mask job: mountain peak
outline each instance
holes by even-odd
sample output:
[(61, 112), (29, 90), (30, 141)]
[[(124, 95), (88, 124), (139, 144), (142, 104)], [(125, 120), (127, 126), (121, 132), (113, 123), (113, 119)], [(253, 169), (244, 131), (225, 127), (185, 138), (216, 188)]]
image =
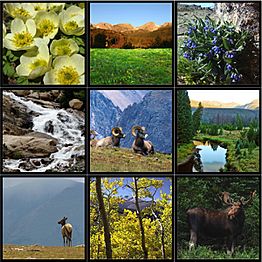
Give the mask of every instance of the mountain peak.
[(149, 22), (145, 24), (136, 28), (149, 31), (154, 31), (158, 29), (159, 27), (159, 25), (157, 25), (153, 22)]

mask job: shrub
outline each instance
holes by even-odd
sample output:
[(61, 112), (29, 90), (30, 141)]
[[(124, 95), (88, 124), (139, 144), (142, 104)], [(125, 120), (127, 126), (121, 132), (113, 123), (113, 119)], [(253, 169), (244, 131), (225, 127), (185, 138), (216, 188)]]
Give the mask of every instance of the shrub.
[(235, 26), (227, 22), (223, 24), (220, 22), (216, 22), (207, 16), (205, 19), (197, 18), (188, 24), (188, 30), (186, 38), (181, 46), (183, 57), (179, 56), (178, 67), (179, 74), (187, 84), (234, 84), (239, 83), (243, 76), (242, 66), (240, 62), (241, 58), (247, 50), (247, 44), (251, 39), (249, 33), (245, 31), (238, 32), (235, 27)]

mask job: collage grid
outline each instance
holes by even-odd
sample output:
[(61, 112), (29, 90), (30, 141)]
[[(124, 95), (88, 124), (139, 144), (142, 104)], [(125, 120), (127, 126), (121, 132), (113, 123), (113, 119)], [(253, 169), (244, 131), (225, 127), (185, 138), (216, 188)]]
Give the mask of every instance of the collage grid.
[[(26, 77), (18, 77), (18, 71), (10, 72), (10, 67), (6, 66), (8, 59), (12, 59), (10, 65), (18, 65), (18, 58), (12, 56), (13, 52), (6, 53), (7, 48), (1, 48), (0, 56), (2, 59), (3, 66), (0, 67), (1, 80), (0, 111), (1, 132), (0, 141), (1, 147), (0, 151), (1, 155), (0, 167), (1, 173), (0, 186), (1, 190), (0, 241), (0, 260), (28, 258), (34, 258), (37, 252), (41, 254), (41, 245), (31, 243), (35, 253), (27, 253), (27, 257), (16, 257), (19, 253), (19, 248), (25, 248), (21, 246), (13, 249), (15, 256), (11, 253), (12, 258), (8, 256), (12, 246), (9, 250), (5, 249), (5, 239), (6, 238), (4, 230), (9, 230), (11, 233), (10, 229), (6, 229), (5, 222), (6, 215), (3, 211), (7, 208), (6, 199), (11, 196), (12, 192), (11, 187), (16, 185), (16, 180), (23, 179), (29, 181), (28, 185), (35, 185), (42, 194), (42, 190), (37, 183), (37, 179), (49, 179), (51, 182), (43, 185), (50, 194), (53, 194), (51, 188), (53, 178), (54, 184), (59, 184), (56, 179), (60, 179), (63, 186), (59, 185), (56, 190), (61, 190), (57, 204), (63, 207), (57, 207), (58, 212), (62, 210), (66, 212), (67, 204), (63, 202), (63, 190), (67, 190), (65, 184), (69, 183), (68, 181), (80, 191), (76, 192), (73, 188), (69, 188), (68, 194), (74, 197), (78, 200), (81, 195), (83, 198), (80, 204), (70, 210), (71, 214), (77, 212), (76, 208), (83, 207), (83, 210), (80, 212), (84, 221), (81, 221), (82, 225), (75, 229), (81, 231), (84, 236), (80, 238), (82, 242), (78, 245), (80, 250), (77, 258), (71, 257), (70, 252), (62, 259), (79, 259), (83, 261), (96, 260), (101, 260), (91, 256), (91, 230), (95, 230), (95, 227), (91, 228), (91, 224), (92, 206), (91, 198), (92, 194), (91, 184), (98, 178), (106, 179), (111, 178), (113, 182), (120, 183), (121, 177), (127, 185), (116, 187), (122, 194), (126, 193), (126, 188), (131, 186), (131, 180), (135, 182), (135, 178), (148, 179), (147, 183), (151, 184), (150, 180), (157, 180), (161, 185), (157, 189), (165, 190), (164, 186), (169, 185), (169, 191), (163, 191), (171, 195), (172, 210), (171, 227), (171, 243), (165, 243), (168, 249), (171, 245), (170, 257), (164, 257), (145, 258), (148, 260), (152, 260), (160, 259), (172, 261), (177, 261), (189, 259), (198, 260), (209, 260), (209, 258), (215, 261), (219, 257), (201, 257), (203, 251), (209, 253), (208, 249), (201, 249), (198, 254), (195, 250), (191, 258), (190, 253), (180, 249), (185, 248), (185, 241), (188, 243), (190, 237), (190, 244), (194, 246), (194, 237), (189, 235), (189, 230), (185, 225), (185, 212), (183, 213), (185, 206), (194, 206), (197, 202), (210, 208), (221, 209), (221, 201), (219, 205), (217, 198), (216, 200), (214, 196), (207, 195), (210, 193), (233, 190), (233, 197), (244, 197), (245, 201), (249, 196), (249, 192), (244, 191), (245, 187), (256, 191), (256, 194), (250, 195), (250, 199), (255, 199), (256, 210), (252, 212), (260, 212), (256, 214), (251, 213), (251, 208), (248, 209), (251, 214), (251, 219), (247, 218), (247, 222), (251, 223), (253, 218), (257, 227), (247, 229), (249, 234), (257, 230), (255, 237), (260, 237), (254, 243), (259, 244), (254, 256), (248, 259), (248, 261), (261, 261), (261, 148), (258, 146), (257, 150), (259, 162), (251, 171), (241, 171), (238, 175), (234, 175), (240, 171), (229, 171), (225, 170), (223, 174), (218, 174), (218, 171), (206, 171), (197, 175), (195, 167), (191, 166), (188, 171), (188, 163), (185, 170), (178, 160), (180, 155), (178, 144), (179, 146), (178, 136), (179, 132), (178, 127), (181, 122), (178, 115), (179, 109), (179, 97), (180, 93), (200, 90), (200, 84), (181, 84), (178, 57), (178, 39), (180, 34), (178, 22), (178, 5), (191, 2), (195, 4), (200, 3), (211, 3), (211, 1), (125, 1), (121, 1), (65, 1), (57, 2), (59, 7), (52, 7), (57, 9), (53, 9), (55, 13), (63, 12), (59, 5), (64, 3), (68, 4), (67, 9), (72, 5), (84, 4), (84, 8), (80, 5), (78, 6), (79, 10), (84, 9), (85, 20), (83, 25), (85, 32), (84, 34), (81, 33), (69, 34), (70, 37), (63, 31), (59, 31), (60, 37), (65, 39), (69, 39), (74, 34), (74, 41), (78, 43), (80, 48), (74, 52), (77, 56), (80, 62), (80, 56), (84, 57), (84, 72), (81, 77), (77, 67), (75, 68), (79, 74), (77, 75), (78, 79), (73, 80), (72, 88), (62, 84), (51, 84), (43, 85), (47, 78), (47, 74), (52, 78), (51, 74), (42, 68), (48, 65), (42, 65), (41, 69), (46, 71), (42, 74), (38, 72), (39, 76), (26, 82)], [(96, 76), (102, 75), (102, 85), (98, 83), (92, 84), (94, 78), (92, 75), (94, 72), (93, 63), (97, 62), (97, 54), (91, 52), (95, 44), (91, 31), (92, 25), (92, 14), (96, 14), (92, 10), (92, 6), (115, 4), (119, 4), (119, 2), (123, 4), (134, 4), (138, 5), (147, 4), (165, 4), (171, 7), (171, 27), (172, 37), (171, 51), (171, 64), (169, 60), (170, 68), (167, 69), (169, 76), (168, 80), (163, 80), (165, 84), (156, 84), (152, 83), (138, 84), (126, 84), (125, 80), (120, 79), (118, 84), (104, 84), (102, 72), (96, 72)], [(138, 91), (153, 92), (149, 99), (153, 99), (154, 105), (147, 106), (155, 106), (159, 109), (164, 108), (169, 108), (169, 114), (160, 114), (160, 118), (165, 117), (170, 120), (166, 132), (161, 130), (161, 134), (168, 138), (165, 144), (171, 144), (171, 151), (161, 154), (156, 150), (155, 154), (158, 156), (152, 156), (155, 162), (160, 162), (156, 164), (152, 162), (147, 163), (151, 156), (147, 156), (148, 152), (140, 152), (141, 155), (132, 163), (133, 156), (130, 157), (128, 152), (118, 152), (116, 148), (113, 153), (115, 158), (109, 158), (112, 156), (103, 155), (109, 163), (104, 163), (105, 167), (98, 167), (99, 162), (98, 155), (94, 154), (94, 148), (90, 146), (92, 135), (91, 125), (92, 117), (92, 106), (98, 101), (105, 103), (97, 97), (106, 90), (111, 91), (136, 92)], [(31, 161), (27, 155), (15, 155), (8, 152), (5, 143), (4, 135), (7, 134), (10, 140), (10, 145), (13, 146), (15, 141), (15, 137), (17, 130), (13, 129), (16, 124), (20, 127), (23, 132), (24, 128), (29, 128), (34, 132), (39, 133), (46, 128), (49, 130), (45, 134), (50, 133), (44, 138), (50, 140), (49, 144), (52, 148), (53, 143), (61, 143), (62, 147), (58, 153), (66, 154), (69, 151), (71, 159), (66, 162), (53, 160), (50, 159), (50, 153), (55, 154), (58, 158), (61, 156), (54, 151), (49, 151), (49, 157), (44, 154), (44, 157), (40, 156), (41, 160), (37, 160)], [(81, 102), (80, 100), (84, 101), (79, 106), (71, 107), (72, 110), (65, 110), (57, 105), (49, 107), (48, 98), (46, 103), (42, 104), (36, 103), (41, 99), (39, 93), (50, 95), (51, 93), (53, 98), (57, 98), (63, 92), (69, 96), (65, 97), (67, 103), (74, 98)], [(259, 54), (259, 84), (251, 84), (248, 90), (258, 93), (258, 107), (257, 114), (259, 122), (257, 129), (261, 129), (261, 80), (260, 76), (261, 70), (261, 54)], [(33, 123), (39, 126), (33, 131), (32, 126), (21, 126), (28, 124), (28, 119), (23, 119), (23, 113), (26, 107), (31, 110), (31, 122), (33, 117), (37, 117), (41, 116), (41, 110), (46, 110), (42, 113), (46, 116)], [(46, 148), (36, 148), (37, 141), (41, 141), (41, 135), (35, 134), (25, 142), (21, 140), (21, 144), (25, 143), (23, 150), (27, 150), (30, 145), (39, 150), (41, 149), (46, 150)], [(224, 85), (220, 86), (216, 84), (209, 85), (201, 84), (201, 90), (206, 92), (227, 91), (229, 88)], [(72, 70), (67, 72), (62, 76), (64, 81), (67, 81), (66, 77), (68, 73), (72, 73), (74, 62), (65, 59), (60, 66)], [(21, 191), (21, 197), (37, 198), (37, 193), (32, 188), (25, 187), (20, 189), (24, 189), (28, 190), (28, 195)], [(4, 14), (4, 7), (9, 1), (4, 1), (0, 3), (1, 10), (0, 13), (1, 23), (4, 24), (6, 18)], [(3, 38), (9, 33), (4, 27), (0, 28), (1, 33), (0, 42), (1, 46), (7, 45)], [(121, 158), (126, 154), (131, 164), (127, 167), (132, 168), (131, 171), (121, 167), (124, 163)], [(247, 89), (246, 85), (239, 85), (235, 84), (230, 91), (240, 92)], [(57, 227), (54, 229), (52, 224), (52, 234), (59, 234), (59, 242), (62, 246), (61, 228), (57, 229)], [(54, 124), (57, 120), (63, 128), (63, 133), (56, 133)], [(11, 119), (12, 124), (5, 122), (8, 118), (7, 111), (9, 111), (11, 116), (19, 116), (20, 119)], [(9, 104), (12, 99), (18, 103), (23, 104), (16, 110)], [(108, 35), (104, 41), (104, 49), (109, 45), (114, 44)], [(150, 47), (139, 47), (137, 48), (133, 46), (131, 49), (127, 48), (124, 50), (136, 50), (140, 51), (143, 48), (148, 51)], [(129, 112), (134, 112), (140, 117), (145, 112), (140, 112), (138, 107)], [(48, 213), (47, 218), (52, 221), (49, 223), (57, 224), (50, 218), (59, 220), (60, 217), (54, 217)], [(125, 132), (129, 132), (134, 124), (130, 122), (126, 124), (126, 128)], [(47, 63), (53, 63), (53, 68), (59, 59), (55, 59), (51, 58)], [(154, 223), (161, 220), (157, 217), (156, 219), (148, 218), (144, 218)], [(23, 97), (27, 97), (27, 102), (21, 103), (20, 93)], [(77, 120), (71, 124), (69, 116), (75, 116)], [(50, 253), (50, 257), (42, 257), (42, 259), (58, 259)], [(126, 134), (126, 139), (130, 142), (133, 138), (130, 134)], [(52, 1), (37, 1), (39, 3), (46, 4), (53, 3)], [(261, 16), (261, 1), (248, 1), (251, 2), (258, 2), (260, 13)], [(16, 50), (21, 57), (25, 49)], [(11, 204), (16, 205), (15, 201), (20, 204), (19, 199), (13, 199)], [(24, 25), (25, 30), (29, 30), (24, 22), (27, 20), (20, 19)], [(36, 1), (23, 1), (22, 3), (27, 3), (29, 4), (36, 3)], [(15, 16), (8, 20), (7, 24), (12, 28), (11, 21)], [(121, 42), (121, 36), (116, 35), (116, 40)], [(152, 124), (155, 121), (164, 122), (152, 117)], [(261, 134), (260, 131), (258, 141), (261, 146)], [(103, 240), (101, 240), (101, 248), (105, 249)], [(136, 83), (137, 79), (130, 76), (130, 79)], [(61, 218), (68, 215), (65, 213), (60, 213)], [(113, 54), (109, 59), (114, 59), (117, 54)], [(60, 255), (60, 250), (51, 251)], [(54, 112), (59, 115), (58, 120), (54, 116)], [(147, 78), (139, 76), (142, 82)], [(156, 136), (154, 144), (158, 143), (158, 138)], [(83, 187), (80, 186), (79, 179), (82, 179), (82, 183)], [(14, 210), (8, 209), (14, 215), (16, 212)], [(122, 260), (128, 258), (118, 258), (112, 260)], [(51, 121), (48, 125), (44, 125), (47, 120)], [(259, 51), (261, 47), (261, 42), (259, 38)], [(55, 134), (55, 140), (49, 137)], [(102, 260), (111, 260), (104, 256)], [(212, 3), (216, 2), (221, 3), (225, 1), (212, 1)], [(261, 35), (261, 25), (259, 25), (259, 32)], [(166, 92), (163, 97), (158, 94)], [(61, 164), (59, 167), (52, 163), (57, 163)], [(222, 260), (230, 260), (226, 256)], [(131, 62), (130, 57), (126, 57), (126, 59)], [(138, 119), (134, 117), (131, 121), (135, 121)], [(12, 3), (19, 3), (19, 1), (12, 1)], [(161, 59), (154, 63), (161, 63)], [(27, 123), (20, 123), (21, 119)], [(15, 240), (14, 235), (9, 238)], [(198, 189), (201, 195), (196, 194)], [(74, 22), (79, 21), (79, 16)], [(91, 59), (96, 56), (96, 61)], [(98, 32), (104, 29), (98, 28)], [(28, 54), (29, 57), (36, 54)], [(79, 236), (81, 232), (75, 232)], [(215, 246), (214, 240), (211, 245)], [(40, 51), (40, 46), (42, 43), (37, 47)], [(150, 194), (153, 192), (149, 191), (146, 193)], [(105, 13), (109, 14), (110, 9)], [(167, 40), (166, 44), (168, 47), (169, 44)], [(105, 80), (108, 75), (104, 75)], [(11, 98), (5, 100), (4, 97)], [(186, 121), (186, 126), (190, 123)], [(112, 133), (110, 129), (107, 133)], [(64, 140), (69, 139), (69, 143)], [(30, 161), (25, 161), (26, 157)], [(75, 163), (77, 163), (77, 167), (74, 167)], [(21, 206), (21, 208), (26, 208), (26, 206)], [(103, 213), (98, 215), (103, 217)], [(44, 223), (42, 220), (38, 224)], [(52, 56), (55, 57), (56, 55), (52, 53)], [(203, 245), (207, 244), (204, 240)], [(55, 81), (55, 75), (52, 80)], [(91, 99), (97, 99), (95, 102)], [(32, 189), (32, 195), (29, 194)], [(241, 192), (238, 194), (238, 188)], [(160, 198), (154, 200), (157, 202)], [(137, 103), (142, 102), (140, 99)], [(98, 62), (97, 66), (101, 66)], [(82, 82), (84, 77), (84, 85)], [(156, 127), (156, 131), (160, 132)], [(101, 213), (101, 205), (99, 209)], [(69, 222), (73, 221), (69, 218)], [(252, 236), (248, 235), (252, 240)], [(243, 259), (247, 257), (239, 257)], [(239, 1), (234, 2), (239, 4)], [(72, 48), (72, 45), (67, 44)], [(27, 76), (32, 73), (32, 70)], [(27, 93), (28, 89), (31, 92)], [(209, 204), (213, 201), (214, 204)], [(110, 50), (115, 48), (108, 48)], [(19, 161), (13, 159), (20, 159)], [(151, 168), (150, 165), (156, 169)], [(72, 201), (73, 205), (76, 203)], [(208, 200), (203, 199), (206, 197)], [(164, 75), (164, 71), (161, 73)], [(145, 110), (149, 110), (147, 107)], [(9, 153), (9, 156), (5, 156)], [(244, 196), (240, 194), (244, 193)], [(184, 232), (186, 229), (188, 232)], [(237, 184), (241, 185), (238, 187)]]

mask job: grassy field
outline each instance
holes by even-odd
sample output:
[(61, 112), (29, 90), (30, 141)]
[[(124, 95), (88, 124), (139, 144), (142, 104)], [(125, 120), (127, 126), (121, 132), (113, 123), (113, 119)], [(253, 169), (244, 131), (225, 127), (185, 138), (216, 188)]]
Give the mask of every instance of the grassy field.
[(90, 60), (90, 81), (92, 85), (172, 85), (172, 49), (168, 48), (164, 49), (91, 49)]
[(129, 149), (110, 148), (96, 149), (91, 148), (90, 170), (93, 172), (172, 172), (172, 155), (156, 153), (156, 154), (148, 156), (144, 156), (134, 153)]
[(242, 250), (236, 249), (235, 253), (232, 256), (226, 253), (226, 250), (214, 250), (208, 247), (202, 246), (198, 246), (197, 248), (191, 251), (188, 250), (188, 248), (178, 250), (177, 257), (181, 259), (259, 259), (259, 250), (253, 248), (245, 249), (247, 250)]
[(3, 252), (3, 258), (6, 259), (84, 259), (85, 257), (85, 248), (83, 247), (64, 247), (44, 246), (32, 245), (28, 246), (20, 245), (4, 245)]

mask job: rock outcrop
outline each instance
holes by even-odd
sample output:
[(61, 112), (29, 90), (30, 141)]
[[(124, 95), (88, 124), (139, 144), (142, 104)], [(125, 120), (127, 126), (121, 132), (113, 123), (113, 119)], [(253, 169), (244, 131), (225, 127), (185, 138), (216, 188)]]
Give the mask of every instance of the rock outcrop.
[(57, 140), (52, 137), (47, 138), (46, 134), (42, 137), (36, 137), (30, 134), (22, 136), (6, 135), (3, 136), (3, 152), (4, 158), (10, 158), (14, 159), (29, 158), (46, 157), (50, 156), (51, 153), (57, 152), (56, 143), (57, 145)]

